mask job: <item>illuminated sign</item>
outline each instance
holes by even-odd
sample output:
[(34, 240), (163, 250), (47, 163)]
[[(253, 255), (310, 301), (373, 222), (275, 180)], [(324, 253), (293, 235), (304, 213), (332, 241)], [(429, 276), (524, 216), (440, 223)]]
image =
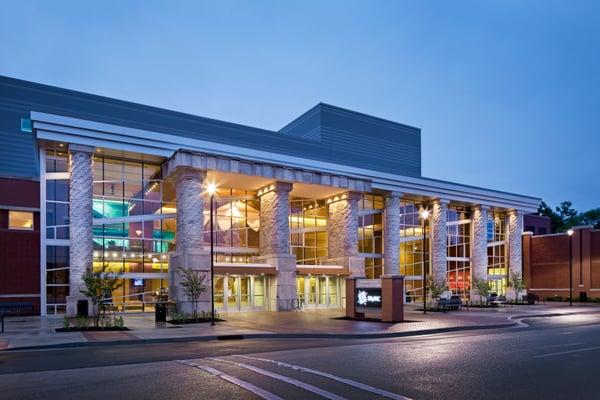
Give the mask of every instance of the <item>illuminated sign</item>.
[(381, 288), (357, 288), (356, 290), (355, 299), (356, 309), (380, 309), (382, 302)]

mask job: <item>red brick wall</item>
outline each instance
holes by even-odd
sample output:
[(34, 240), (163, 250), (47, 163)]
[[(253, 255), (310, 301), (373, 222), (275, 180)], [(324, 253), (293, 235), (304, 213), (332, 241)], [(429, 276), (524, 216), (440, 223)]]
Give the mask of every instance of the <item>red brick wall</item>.
[[(569, 297), (569, 252), (570, 242), (568, 234), (556, 234), (558, 235), (534, 236), (524, 237), (524, 247), (528, 247), (524, 253), (523, 264), (524, 274), (528, 288), (540, 295), (545, 297), (557, 295), (563, 297)], [(572, 238), (572, 285), (574, 298), (578, 298), (580, 292), (586, 292), (589, 298), (600, 298), (600, 231), (595, 231), (590, 228), (575, 229)]]
[(40, 293), (40, 221), (39, 212), (34, 212), (34, 230), (29, 231), (23, 230), (8, 230), (8, 215), (9, 211), (6, 207), (16, 207), (39, 208), (39, 182), (34, 181), (0, 178), (0, 206), (5, 206), (0, 211), (0, 302), (9, 302), (30, 301), (34, 303), (35, 313), (40, 314), (40, 296), (30, 297), (32, 296), (14, 297), (19, 294), (28, 295)]

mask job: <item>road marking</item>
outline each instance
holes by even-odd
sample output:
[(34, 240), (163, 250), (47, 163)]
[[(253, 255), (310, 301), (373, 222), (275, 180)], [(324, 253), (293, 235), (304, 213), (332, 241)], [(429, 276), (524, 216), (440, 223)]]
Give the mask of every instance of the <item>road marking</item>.
[(355, 381), (324, 372), (300, 366), (285, 363), (280, 361), (268, 359), (253, 357), (242, 355), (236, 355), (236, 357), (266, 362), (304, 372), (313, 374), (334, 380), (360, 389), (366, 391), (388, 398), (396, 400), (411, 400), (410, 398), (380, 389)]
[(553, 345), (543, 346), (537, 347), (537, 349), (544, 349), (560, 347), (566, 347), (580, 345), (585, 343), (579, 342), (574, 342), (576, 343), (562, 344)]
[(600, 350), (600, 346), (595, 346), (597, 347), (591, 347), (573, 350), (558, 352), (539, 355), (532, 357), (535, 358), (541, 358), (554, 356), (558, 355), (562, 355), (580, 352), (596, 350)]
[(250, 383), (234, 377), (214, 368), (193, 363), (183, 360), (177, 360), (178, 363), (194, 367), (202, 370), (220, 378), (253, 393), (266, 400), (285, 400), (280, 397), (272, 393), (258, 387)]
[(209, 358), (206, 360), (210, 360), (227, 363), (270, 377), (287, 383), (331, 400), (346, 400), (345, 398), (312, 385), (295, 379), (256, 367), (248, 364), (217, 358)]

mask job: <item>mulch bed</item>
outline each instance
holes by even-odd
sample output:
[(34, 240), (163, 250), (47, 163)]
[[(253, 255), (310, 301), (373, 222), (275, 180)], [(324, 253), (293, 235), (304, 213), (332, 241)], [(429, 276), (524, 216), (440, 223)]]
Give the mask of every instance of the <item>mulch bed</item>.
[[(206, 318), (199, 318), (195, 319), (174, 320), (172, 320), (168, 321), (168, 323), (176, 325), (192, 324), (199, 323), (208, 323), (212, 321), (210, 318), (204, 319)], [(215, 318), (214, 322), (225, 322), (226, 320)]]
[(93, 332), (114, 331), (129, 331), (130, 329), (126, 327), (70, 327), (68, 328), (56, 328), (55, 331), (58, 332)]

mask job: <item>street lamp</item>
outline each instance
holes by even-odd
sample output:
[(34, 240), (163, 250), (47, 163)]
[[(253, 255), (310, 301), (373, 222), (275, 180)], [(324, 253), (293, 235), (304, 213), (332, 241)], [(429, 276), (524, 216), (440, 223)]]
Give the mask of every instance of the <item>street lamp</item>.
[(215, 317), (214, 294), (214, 230), (213, 226), (214, 200), (214, 195), (216, 191), (217, 187), (214, 183), (208, 183), (206, 190), (210, 197), (210, 255), (211, 277), (211, 325), (214, 326), (215, 324)]
[(426, 314), (426, 307), (427, 285), (426, 278), (427, 280), (426, 263), (426, 254), (425, 250), (426, 244), (426, 222), (429, 216), (429, 212), (427, 209), (423, 209), (420, 213), (422, 220), (422, 232), (423, 236), (422, 247), (422, 276), (423, 280), (422, 284), (423, 294), (423, 314)]
[(567, 233), (569, 237), (569, 304), (572, 308), (573, 297), (572, 282), (572, 241), (573, 233), (574, 233), (573, 229), (568, 229)]

